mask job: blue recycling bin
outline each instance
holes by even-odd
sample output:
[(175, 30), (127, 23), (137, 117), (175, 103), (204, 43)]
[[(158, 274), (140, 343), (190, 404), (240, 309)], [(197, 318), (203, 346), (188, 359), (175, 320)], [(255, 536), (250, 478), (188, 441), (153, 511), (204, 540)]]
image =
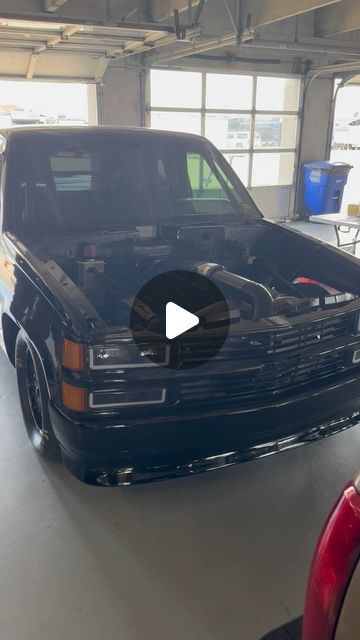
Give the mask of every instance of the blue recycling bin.
[(349, 173), (353, 167), (349, 163), (334, 162), (311, 162), (303, 165), (305, 180), (304, 201), (307, 209), (313, 215), (318, 215), (328, 213), (339, 213), (341, 209), (344, 191), (348, 178)]

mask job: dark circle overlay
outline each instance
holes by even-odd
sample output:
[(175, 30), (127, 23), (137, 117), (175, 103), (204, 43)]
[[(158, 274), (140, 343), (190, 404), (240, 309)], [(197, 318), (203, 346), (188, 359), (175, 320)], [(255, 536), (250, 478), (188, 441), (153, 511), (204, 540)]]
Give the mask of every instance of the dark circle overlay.
[[(138, 293), (133, 303), (130, 316), (131, 330), (141, 356), (160, 366), (172, 369), (190, 369), (205, 365), (213, 360), (222, 348), (227, 338), (230, 322), (230, 313), (225, 297), (217, 286), (208, 278), (191, 271), (182, 271), (178, 270), (164, 273), (150, 280)], [(171, 341), (166, 338), (166, 307), (167, 303), (173, 303), (199, 317), (200, 322), (198, 326)]]

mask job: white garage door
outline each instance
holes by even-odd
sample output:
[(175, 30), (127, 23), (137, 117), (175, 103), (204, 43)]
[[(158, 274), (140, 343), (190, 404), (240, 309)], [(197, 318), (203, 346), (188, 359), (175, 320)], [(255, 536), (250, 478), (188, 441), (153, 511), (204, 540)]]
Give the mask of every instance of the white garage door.
[(246, 186), (252, 190), (255, 198), (272, 205), (266, 213), (275, 217), (286, 217), (289, 212), (297, 165), (297, 144), (301, 82), (299, 78), (252, 75), (241, 75), (164, 70), (151, 71), (150, 124), (154, 128), (189, 132), (205, 135), (212, 140), (225, 156)]

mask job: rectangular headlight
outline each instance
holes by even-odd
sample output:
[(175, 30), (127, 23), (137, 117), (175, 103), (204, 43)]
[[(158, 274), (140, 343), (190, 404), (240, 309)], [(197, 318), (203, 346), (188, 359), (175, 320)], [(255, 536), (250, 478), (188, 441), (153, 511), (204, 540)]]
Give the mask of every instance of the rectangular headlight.
[(89, 357), (91, 369), (126, 369), (133, 368), (154, 367), (158, 365), (166, 366), (169, 362), (169, 350), (167, 346), (146, 344), (139, 348), (136, 343), (131, 340), (127, 341), (125, 340), (117, 345), (97, 346), (91, 348)]

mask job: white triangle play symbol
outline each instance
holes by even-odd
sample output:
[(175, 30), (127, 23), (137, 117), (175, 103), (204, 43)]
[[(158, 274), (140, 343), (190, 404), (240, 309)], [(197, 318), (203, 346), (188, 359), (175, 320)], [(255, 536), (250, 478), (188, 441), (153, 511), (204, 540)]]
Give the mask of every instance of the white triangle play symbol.
[(166, 306), (166, 337), (170, 340), (172, 340), (198, 325), (200, 321), (198, 317), (174, 303), (168, 303)]

